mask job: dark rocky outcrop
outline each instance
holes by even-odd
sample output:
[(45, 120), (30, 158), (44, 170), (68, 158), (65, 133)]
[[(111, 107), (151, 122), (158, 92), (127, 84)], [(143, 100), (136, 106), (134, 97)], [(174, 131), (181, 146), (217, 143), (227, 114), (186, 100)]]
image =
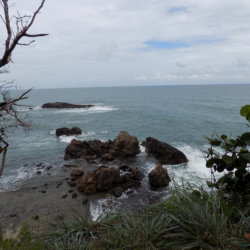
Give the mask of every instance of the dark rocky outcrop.
[(62, 109), (66, 109), (83, 108), (90, 108), (96, 106), (94, 105), (80, 105), (72, 104), (64, 102), (54, 102), (52, 103), (46, 103), (42, 105), (42, 108), (45, 109), (49, 108)]
[(72, 140), (65, 150), (65, 154), (64, 159), (67, 160), (72, 159), (83, 158), (87, 160), (87, 161), (91, 161), (99, 158), (104, 161), (111, 161), (115, 159), (124, 159), (127, 157), (134, 156), (140, 152), (138, 139), (134, 136), (130, 135), (127, 131), (121, 131), (117, 137), (112, 141), (103, 142), (99, 140), (82, 141), (76, 140)]
[(90, 195), (99, 192), (107, 191), (117, 197), (121, 196), (123, 192), (130, 188), (136, 188), (140, 186), (141, 181), (144, 176), (137, 168), (130, 168), (128, 173), (122, 173), (118, 168), (102, 166), (96, 170), (88, 172), (85, 176), (78, 180), (77, 185), (78, 191), (82, 192), (87, 195)]
[(171, 180), (166, 169), (161, 166), (163, 165), (159, 164), (148, 174), (148, 175), (150, 186), (153, 188), (158, 188), (168, 186)]
[(146, 148), (146, 153), (150, 156), (154, 157), (162, 164), (176, 165), (177, 164), (185, 163), (188, 161), (184, 153), (172, 146), (168, 144), (153, 138), (149, 137), (141, 144)]
[(56, 129), (56, 136), (59, 136), (57, 137), (64, 135), (69, 136), (74, 135), (78, 135), (82, 134), (82, 130), (80, 128), (76, 127), (70, 128), (72, 129), (64, 127), (62, 128), (60, 128)]

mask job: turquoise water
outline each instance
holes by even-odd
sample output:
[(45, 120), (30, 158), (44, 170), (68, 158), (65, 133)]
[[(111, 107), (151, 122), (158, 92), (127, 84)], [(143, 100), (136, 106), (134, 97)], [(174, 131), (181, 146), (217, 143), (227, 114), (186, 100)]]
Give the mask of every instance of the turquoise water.
[[(28, 115), (32, 123), (32, 129), (27, 133), (19, 129), (13, 129), (9, 135), (10, 148), (3, 178), (0, 181), (0, 191), (34, 175), (34, 165), (40, 162), (45, 162), (59, 167), (63, 162), (64, 149), (73, 137), (66, 137), (56, 138), (54, 132), (56, 128), (77, 126), (83, 129), (83, 135), (77, 137), (82, 140), (97, 139), (104, 140), (113, 139), (122, 129), (138, 137), (139, 141), (143, 141), (147, 137), (154, 137), (177, 147), (185, 152), (190, 161), (188, 165), (177, 167), (172, 171), (176, 174), (185, 177), (192, 176), (203, 176), (207, 175), (200, 149), (206, 148), (207, 142), (204, 136), (211, 136), (213, 133), (235, 135), (247, 130), (244, 119), (240, 117), (239, 112), (241, 106), (250, 103), (250, 85), (207, 85), (193, 86), (162, 86), (140, 87), (120, 87), (98, 88), (32, 90), (25, 104), (32, 106), (33, 110), (23, 107), (19, 108), (22, 115)], [(40, 108), (43, 103), (60, 101), (78, 104), (94, 104), (98, 106), (87, 110), (83, 109), (65, 110), (44, 110)]]

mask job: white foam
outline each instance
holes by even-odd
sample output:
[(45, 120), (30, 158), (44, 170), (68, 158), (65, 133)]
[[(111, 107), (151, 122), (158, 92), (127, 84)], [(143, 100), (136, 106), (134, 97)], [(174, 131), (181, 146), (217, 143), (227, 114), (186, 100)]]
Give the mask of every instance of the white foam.
[(41, 110), (43, 109), (39, 106), (31, 107), (33, 106), (29, 107), (23, 107), (22, 109), (18, 109), (18, 112), (23, 112), (34, 111)]
[(14, 170), (7, 176), (2, 177), (0, 183), (0, 192), (13, 191), (17, 190), (20, 184), (25, 180), (31, 178), (36, 175), (37, 170), (36, 168), (30, 169), (31, 168), (27, 169), (26, 167), (22, 167), (15, 170)]
[(68, 121), (67, 124), (77, 124), (81, 123), (81, 121)]
[(90, 201), (90, 206), (89, 204), (90, 210), (90, 214), (93, 221), (95, 221), (103, 215), (109, 212), (116, 211), (120, 204), (119, 199), (116, 198), (112, 196), (107, 197), (109, 198), (94, 200), (95, 201)]
[(141, 153), (145, 153), (145, 147), (140, 144), (139, 146), (140, 148)]
[(60, 141), (65, 143), (69, 143), (74, 139), (83, 140), (89, 137), (92, 137), (96, 135), (97, 134), (93, 131), (90, 131), (86, 133), (82, 133), (81, 135), (67, 136), (63, 135), (59, 137), (59, 139)]
[(112, 106), (93, 106), (95, 107), (88, 108), (84, 108), (68, 109), (56, 110), (55, 113), (103, 113), (111, 111), (115, 111), (119, 109)]

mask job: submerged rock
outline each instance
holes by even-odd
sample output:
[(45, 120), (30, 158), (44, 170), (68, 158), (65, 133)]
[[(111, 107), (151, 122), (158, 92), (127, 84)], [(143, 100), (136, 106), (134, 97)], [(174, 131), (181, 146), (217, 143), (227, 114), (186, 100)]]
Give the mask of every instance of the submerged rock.
[(153, 138), (149, 137), (141, 144), (146, 148), (146, 153), (150, 156), (152, 156), (156, 158), (161, 164), (165, 164), (174, 165), (188, 162), (188, 161), (184, 153), (172, 146), (168, 144)]
[(171, 180), (166, 169), (161, 166), (163, 165), (159, 164), (148, 174), (148, 175), (150, 186), (153, 188), (158, 188), (168, 186)]
[(56, 136), (59, 136), (57, 137), (64, 135), (69, 136), (74, 135), (78, 135), (82, 134), (82, 132), (81, 128), (77, 127), (74, 127), (70, 129), (71, 128), (62, 127), (64, 128), (60, 128), (56, 129)]
[(98, 158), (105, 161), (111, 161), (115, 159), (125, 159), (123, 158), (134, 156), (140, 152), (138, 139), (134, 136), (130, 135), (127, 131), (121, 131), (117, 137), (112, 141), (103, 142), (99, 140), (82, 141), (76, 140), (72, 140), (70, 144), (66, 147), (64, 159), (67, 160), (72, 159), (83, 158), (88, 161), (92, 161)]
[(94, 105), (80, 105), (72, 104), (64, 102), (55, 102), (51, 103), (46, 103), (42, 105), (42, 108), (45, 109), (50, 108), (63, 109), (80, 108), (90, 108), (96, 106)]

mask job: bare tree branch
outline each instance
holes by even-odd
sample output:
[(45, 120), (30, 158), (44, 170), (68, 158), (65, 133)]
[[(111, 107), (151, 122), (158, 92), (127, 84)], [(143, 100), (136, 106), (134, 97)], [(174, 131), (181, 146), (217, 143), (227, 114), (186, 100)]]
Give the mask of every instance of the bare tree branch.
[(1, 0), (1, 4), (3, 8), (4, 12), (4, 16), (2, 18), (5, 25), (7, 36), (5, 43), (5, 49), (1, 59), (0, 57), (0, 68), (4, 66), (10, 62), (11, 60), (12, 53), (17, 45), (23, 45), (27, 46), (34, 42), (28, 43), (21, 43), (19, 42), (22, 38), (27, 37), (39, 37), (46, 36), (49, 34), (27, 34), (27, 32), (33, 24), (38, 14), (43, 7), (46, 0), (42, 0), (40, 5), (37, 10), (32, 14), (34, 15), (28, 16), (27, 15), (21, 16), (18, 12), (18, 17), (16, 17), (16, 20), (17, 32), (14, 36), (11, 27), (11, 21), (9, 13), (9, 7), (8, 0)]
[(1, 178), (4, 169), (6, 158), (6, 156), (9, 144), (6, 142), (2, 136), (0, 136), (0, 139), (4, 144), (5, 145), (2, 149), (1, 147), (1, 152), (3, 155), (2, 154), (2, 159), (0, 167), (0, 176)]

